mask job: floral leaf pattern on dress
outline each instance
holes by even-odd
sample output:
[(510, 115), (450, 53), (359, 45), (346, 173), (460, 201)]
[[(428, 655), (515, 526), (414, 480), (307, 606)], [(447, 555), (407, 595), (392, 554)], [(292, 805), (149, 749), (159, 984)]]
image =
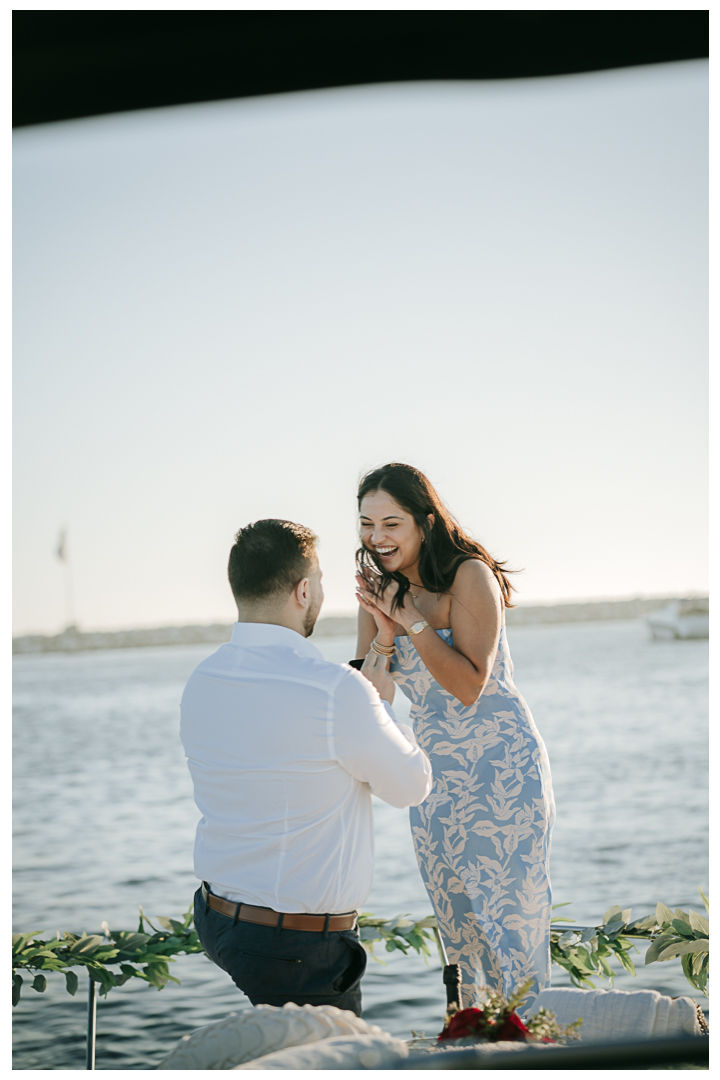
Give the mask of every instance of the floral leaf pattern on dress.
[[(411, 830), (420, 871), (436, 915), (449, 962), (462, 966), (464, 1006), (480, 1006), (487, 986), (509, 995), (527, 980), (533, 979), (526, 1007), (550, 980), (550, 918), (552, 902), (548, 866), (551, 831), (555, 812), (547, 752), (527, 706), (513, 683), (513, 667), (503, 626), (490, 679), (478, 701), (468, 708), (437, 684), (428, 671), (408, 637), (398, 637), (390, 668), (400, 688), (413, 704), (411, 715), (418, 744), (428, 753), (433, 767), (433, 789), (422, 805), (410, 809)], [(451, 630), (439, 630), (440, 635), (452, 646)]]

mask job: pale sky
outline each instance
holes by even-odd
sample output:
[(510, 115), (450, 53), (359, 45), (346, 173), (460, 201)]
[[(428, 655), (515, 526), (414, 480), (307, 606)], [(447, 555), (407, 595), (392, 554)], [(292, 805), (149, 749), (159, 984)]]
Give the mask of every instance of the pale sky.
[(235, 530), (258, 517), (290, 517), (320, 534), (327, 614), (352, 612), (357, 480), (362, 471), (393, 459), (425, 470), (463, 525), (496, 555), (518, 568), (519, 602), (706, 590), (707, 62), (690, 62), (546, 79), (382, 85), (170, 108), (28, 128), (15, 133), (15, 404), (14, 633), (56, 631), (65, 621), (63, 567), (54, 554), (59, 529), (67, 526), (78, 624), (85, 629), (234, 619), (225, 566)]

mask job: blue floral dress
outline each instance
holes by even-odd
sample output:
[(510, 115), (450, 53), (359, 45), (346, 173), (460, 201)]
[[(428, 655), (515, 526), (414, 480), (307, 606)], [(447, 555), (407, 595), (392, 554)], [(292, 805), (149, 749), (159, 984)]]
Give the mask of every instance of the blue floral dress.
[[(534, 983), (522, 1011), (551, 979), (549, 941), (551, 894), (548, 864), (551, 832), (555, 811), (548, 757), (528, 707), (514, 685), (512, 663), (503, 626), (490, 679), (476, 704), (467, 707), (436, 683), (419, 656), (409, 636), (395, 638), (397, 650), (390, 665), (397, 684), (412, 703), (411, 717), (418, 742), (430, 756), (434, 778), (431, 793), (421, 805), (410, 809), (410, 824), (419, 868), (435, 912), (449, 962), (461, 965), (465, 1008), (482, 1002), (481, 988), (493, 988), (508, 994), (530, 978)], [(451, 629), (435, 631), (452, 646)]]

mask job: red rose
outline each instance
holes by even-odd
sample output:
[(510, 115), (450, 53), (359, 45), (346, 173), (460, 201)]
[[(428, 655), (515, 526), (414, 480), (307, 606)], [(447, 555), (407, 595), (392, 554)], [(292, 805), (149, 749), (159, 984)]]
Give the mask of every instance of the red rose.
[(523, 1041), (531, 1037), (530, 1033), (528, 1029), (517, 1014), (513, 1012), (505, 1019), (494, 1037), (494, 1041)]
[(479, 1033), (482, 1028), (487, 1027), (483, 1011), (477, 1008), (467, 1008), (456, 1012), (445, 1027), (438, 1037), (439, 1041), (473, 1036)]

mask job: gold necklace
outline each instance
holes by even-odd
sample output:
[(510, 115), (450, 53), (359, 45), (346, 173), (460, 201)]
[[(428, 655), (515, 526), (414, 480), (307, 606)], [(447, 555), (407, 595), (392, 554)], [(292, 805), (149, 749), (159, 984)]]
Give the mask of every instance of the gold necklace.
[[(424, 591), (428, 591), (425, 586), (419, 585), (414, 584), (416, 583), (409, 582), (409, 585)], [(413, 594), (409, 588), (411, 597), (415, 600), (417, 600), (420, 594)], [(437, 600), (439, 601), (442, 594), (437, 594)]]

